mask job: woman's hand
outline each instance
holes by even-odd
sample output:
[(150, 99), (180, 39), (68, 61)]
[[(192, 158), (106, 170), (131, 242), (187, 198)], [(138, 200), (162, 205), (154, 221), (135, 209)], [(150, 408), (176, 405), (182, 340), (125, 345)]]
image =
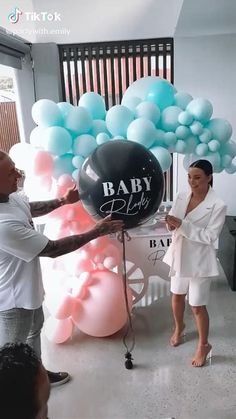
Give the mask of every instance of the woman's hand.
[(165, 219), (169, 229), (171, 230), (176, 229), (180, 227), (182, 223), (182, 220), (178, 218), (171, 215), (167, 215)]

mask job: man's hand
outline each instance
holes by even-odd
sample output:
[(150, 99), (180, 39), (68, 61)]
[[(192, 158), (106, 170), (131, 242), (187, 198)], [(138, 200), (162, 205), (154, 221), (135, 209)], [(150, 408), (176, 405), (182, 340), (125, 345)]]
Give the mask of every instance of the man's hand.
[(63, 199), (65, 204), (72, 204), (78, 201), (79, 201), (80, 198), (78, 190), (77, 189), (75, 184), (74, 187), (70, 188), (67, 192), (66, 195), (64, 195)]
[(113, 220), (111, 219), (111, 215), (109, 215), (102, 220), (98, 222), (94, 228), (98, 233), (99, 236), (103, 236), (111, 233), (115, 233), (122, 230), (124, 227), (124, 222), (121, 220)]
[(171, 215), (167, 215), (165, 220), (170, 230), (172, 230), (180, 227), (182, 223), (182, 220), (178, 218)]

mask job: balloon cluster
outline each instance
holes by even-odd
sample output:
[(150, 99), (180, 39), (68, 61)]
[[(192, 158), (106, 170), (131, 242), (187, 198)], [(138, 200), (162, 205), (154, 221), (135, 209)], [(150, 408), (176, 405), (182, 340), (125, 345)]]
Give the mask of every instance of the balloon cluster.
[[(104, 100), (99, 94), (93, 92), (85, 93), (80, 99), (77, 107), (66, 102), (56, 103), (47, 99), (38, 100), (32, 107), (32, 116), (37, 126), (30, 134), (30, 144), (22, 143), (14, 145), (10, 151), (10, 155), (19, 169), (24, 169), (26, 173), (25, 190), (31, 200), (48, 199), (63, 196), (68, 189), (77, 183), (80, 170), (85, 160), (102, 144), (117, 140), (128, 141), (140, 144), (148, 149), (158, 160), (163, 172), (170, 168), (172, 161), (171, 152), (185, 154), (184, 163), (186, 167), (194, 160), (201, 158), (210, 160), (216, 173), (224, 170), (228, 173), (234, 173), (236, 169), (233, 159), (236, 155), (236, 145), (231, 139), (232, 127), (226, 119), (212, 118), (213, 106), (207, 99), (199, 98), (195, 99), (188, 93), (178, 92), (171, 83), (158, 77), (145, 77), (134, 82), (126, 91), (120, 105), (116, 105), (106, 111)], [(93, 336), (106, 336), (119, 330), (125, 323), (126, 317), (121, 284), (123, 278), (113, 270), (121, 263), (120, 254), (111, 239), (99, 238), (86, 245), (82, 249), (47, 263), (44, 272), (44, 280), (46, 292), (46, 303), (51, 315), (45, 326), (47, 336), (55, 342), (60, 343), (66, 340), (72, 335), (73, 325)], [(80, 203), (59, 208), (46, 218), (45, 234), (52, 239), (82, 233), (94, 225), (94, 221), (88, 214)]]

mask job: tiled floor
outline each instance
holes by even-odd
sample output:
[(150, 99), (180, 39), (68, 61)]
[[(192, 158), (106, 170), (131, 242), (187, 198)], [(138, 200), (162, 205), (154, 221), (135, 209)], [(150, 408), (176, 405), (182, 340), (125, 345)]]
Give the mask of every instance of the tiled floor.
[(98, 339), (79, 333), (68, 343), (57, 346), (50, 343), (43, 337), (43, 357), (45, 365), (53, 370), (61, 369), (69, 371), (73, 377), (70, 383), (52, 390), (49, 405), (49, 419), (163, 419), (167, 418), (186, 419), (236, 419), (236, 294), (230, 290), (225, 279), (217, 279), (213, 281), (209, 311), (211, 320), (210, 331), (210, 341), (213, 346), (213, 354), (212, 363), (202, 368), (193, 368), (190, 363), (197, 341), (191, 310), (187, 306), (186, 315), (187, 340), (183, 345), (173, 348), (167, 345), (172, 325), (168, 287), (161, 286), (163, 296), (155, 301), (155, 289), (160, 291), (160, 284), (153, 277), (145, 300), (148, 305), (141, 305), (135, 308), (133, 320), (136, 338), (136, 343), (133, 353), (135, 368), (128, 371), (124, 366), (124, 357), (125, 349), (122, 342), (123, 332), (109, 338)]

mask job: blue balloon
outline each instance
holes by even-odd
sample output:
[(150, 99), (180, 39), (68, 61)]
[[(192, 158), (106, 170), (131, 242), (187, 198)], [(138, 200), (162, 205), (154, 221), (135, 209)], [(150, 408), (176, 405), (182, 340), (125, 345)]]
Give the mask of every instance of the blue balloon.
[(147, 94), (146, 100), (154, 103), (162, 110), (169, 106), (171, 106), (174, 102), (175, 89), (171, 83), (164, 79), (160, 79), (154, 83), (150, 87)]
[(75, 138), (73, 145), (73, 151), (75, 155), (79, 155), (85, 158), (89, 156), (96, 148), (97, 147), (97, 143), (94, 137), (88, 134), (83, 134)]
[(79, 135), (81, 134), (88, 133), (89, 131), (92, 127), (92, 120), (91, 116), (87, 110), (83, 107), (73, 107), (73, 109), (69, 110), (68, 114), (65, 116), (64, 123), (65, 128), (66, 128), (71, 131), (75, 134)]
[(79, 155), (77, 155), (72, 158), (72, 162), (73, 166), (77, 168), (78, 169), (80, 169), (85, 159), (85, 158)]
[(183, 110), (185, 110), (190, 101), (194, 98), (191, 95), (185, 92), (179, 92), (175, 94), (174, 99), (174, 104), (179, 107)]
[(185, 126), (182, 125), (178, 127), (177, 128), (175, 132), (177, 138), (180, 139), (184, 140), (191, 135), (191, 132), (189, 128)]
[(221, 142), (222, 143), (226, 143), (230, 138), (232, 134), (232, 127), (230, 123), (227, 120), (219, 118), (215, 118), (211, 120), (206, 124), (206, 128), (210, 129), (213, 135), (213, 138)]
[(196, 148), (199, 143), (198, 138), (195, 136), (194, 135), (190, 135), (185, 141), (186, 146), (185, 153), (190, 153), (188, 154), (194, 153)]
[(74, 167), (72, 163), (72, 158), (73, 160), (74, 155), (70, 153), (66, 153), (66, 154), (56, 157), (54, 160), (53, 177), (57, 179), (62, 175), (65, 174), (69, 174), (71, 175), (74, 170)]
[(212, 133), (210, 129), (205, 128), (204, 127), (202, 132), (199, 136), (199, 140), (203, 143), (208, 143), (212, 138)]
[(225, 169), (225, 170), (228, 174), (232, 174), (236, 172), (236, 166), (233, 162), (230, 166)]
[(128, 108), (132, 111), (135, 112), (136, 107), (140, 104), (141, 100), (139, 97), (134, 96), (126, 97), (125, 96), (122, 98), (121, 105), (122, 105)]
[(78, 105), (83, 107), (87, 109), (93, 119), (105, 119), (106, 113), (104, 98), (97, 93), (93, 92), (88, 92), (83, 94), (79, 100), (79, 101)]
[(45, 129), (44, 138), (44, 143), (42, 140), (42, 145), (46, 151), (50, 152), (52, 154), (59, 155), (59, 156), (64, 154), (71, 150), (72, 142), (72, 138), (71, 136), (66, 129), (62, 127), (55, 126), (53, 127), (49, 127)]
[(110, 137), (110, 134), (107, 128), (106, 122), (103, 120), (97, 119), (92, 121), (92, 126), (89, 132), (89, 134), (90, 134), (96, 138), (99, 133), (105, 133), (109, 135)]
[(236, 155), (236, 143), (232, 141), (228, 141), (230, 142), (227, 142), (221, 146), (221, 151), (220, 149), (221, 155), (227, 154), (231, 156), (233, 159)]
[(155, 156), (159, 163), (161, 167), (163, 172), (168, 171), (172, 163), (172, 159), (171, 155), (168, 150), (162, 147), (156, 146), (152, 147), (151, 146), (150, 150), (154, 156)]
[(202, 144), (198, 144), (195, 151), (196, 154), (201, 157), (206, 156), (204, 155), (208, 154), (209, 148), (208, 150), (208, 145), (204, 143), (200, 143)]
[(138, 118), (142, 117), (146, 118), (152, 122), (153, 122), (155, 126), (158, 122), (160, 118), (160, 110), (158, 106), (151, 102), (146, 101), (142, 101), (136, 108), (135, 115)]
[(179, 107), (175, 106), (170, 106), (163, 110), (160, 123), (162, 128), (166, 131), (175, 131), (178, 126), (179, 126), (178, 117), (180, 113), (182, 111)]
[(68, 102), (60, 102), (58, 103), (57, 104), (57, 105), (60, 110), (63, 117), (63, 118), (67, 115), (70, 110), (74, 108), (74, 106)]
[(177, 141), (174, 147), (175, 151), (176, 152), (182, 154), (184, 154), (186, 151), (186, 146), (187, 148), (185, 141), (181, 140), (177, 140)]
[(150, 121), (145, 118), (138, 118), (133, 121), (130, 124), (127, 131), (127, 139), (141, 144), (142, 145), (148, 148), (152, 146), (154, 144), (156, 136), (156, 130), (154, 124)]
[(96, 141), (98, 145), (100, 145), (110, 140), (110, 138), (108, 134), (104, 132), (99, 133), (96, 137)]
[(187, 126), (191, 125), (193, 121), (193, 117), (190, 113), (186, 111), (182, 111), (179, 115), (178, 118), (179, 123), (183, 125), (187, 125)]
[(186, 109), (190, 114), (192, 114), (195, 119), (203, 123), (204, 124), (208, 121), (209, 121), (212, 115), (213, 111), (213, 107), (211, 103), (206, 99), (202, 98), (196, 98), (191, 101), (188, 105)]
[(193, 135), (197, 135), (198, 136), (202, 134), (203, 132), (203, 126), (199, 121), (195, 121), (189, 126), (191, 127), (189, 127)]
[(171, 132), (166, 132), (164, 138), (165, 145), (168, 147), (171, 147), (175, 145), (177, 141), (177, 138), (175, 133)]
[(219, 151), (220, 147), (220, 142), (216, 140), (212, 139), (214, 140), (209, 141), (208, 146), (208, 147), (211, 152), (214, 152)]
[(57, 105), (53, 101), (46, 99), (41, 99), (35, 103), (32, 107), (32, 117), (34, 121), (37, 125), (46, 126), (44, 127), (55, 126), (61, 126), (63, 123), (63, 118), (60, 110)]
[(116, 105), (114, 106), (108, 110), (106, 117), (106, 121), (107, 127), (110, 132), (113, 136), (120, 135), (126, 137), (128, 125), (132, 122), (134, 118), (134, 114), (131, 110), (126, 107), (122, 105)]
[(229, 155), (226, 155), (222, 156), (221, 160), (221, 164), (223, 168), (227, 168), (231, 166), (232, 162), (232, 157)]
[(165, 133), (166, 135), (165, 131), (164, 131), (160, 129), (156, 129), (156, 134), (155, 141), (153, 145), (154, 147), (154, 145), (161, 146), (165, 146)]

